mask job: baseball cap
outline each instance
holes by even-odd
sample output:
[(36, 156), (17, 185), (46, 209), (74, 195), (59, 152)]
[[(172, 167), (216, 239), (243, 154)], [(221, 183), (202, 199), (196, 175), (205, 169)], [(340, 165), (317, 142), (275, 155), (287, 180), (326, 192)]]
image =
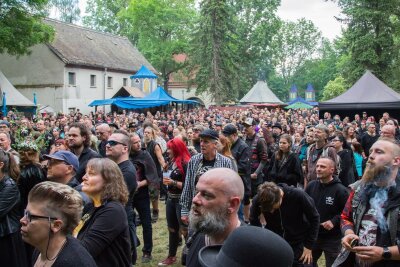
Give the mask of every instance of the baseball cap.
[(10, 127), (10, 123), (9, 122), (4, 120), (0, 120), (0, 125), (7, 125), (5, 126)]
[(63, 151), (58, 151), (53, 154), (49, 155), (44, 155), (44, 158), (49, 159), (53, 159), (63, 161), (65, 162), (69, 165), (73, 166), (74, 170), (77, 171), (79, 167), (79, 161), (77, 156), (71, 152), (69, 151), (61, 150)]
[(216, 140), (220, 139), (219, 138), (218, 132), (214, 131), (216, 130), (209, 129), (205, 129), (207, 130), (202, 131), (199, 136), (202, 138), (208, 138)]
[(222, 132), (225, 135), (231, 135), (237, 133), (237, 128), (232, 124), (227, 124), (224, 128)]
[(254, 119), (252, 118), (248, 118), (242, 123), (246, 126), (252, 126), (256, 125), (256, 123)]

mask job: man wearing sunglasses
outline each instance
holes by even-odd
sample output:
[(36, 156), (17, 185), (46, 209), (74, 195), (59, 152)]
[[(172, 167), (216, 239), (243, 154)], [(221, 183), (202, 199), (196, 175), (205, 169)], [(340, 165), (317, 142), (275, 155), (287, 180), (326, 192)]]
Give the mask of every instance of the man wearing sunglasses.
[[(106, 143), (106, 156), (110, 159), (117, 163), (122, 173), (129, 192), (129, 197), (128, 201), (125, 206), (126, 212), (127, 214), (131, 240), (132, 244), (135, 244), (136, 236), (136, 228), (134, 223), (133, 202), (133, 197), (137, 187), (136, 170), (134, 165), (129, 159), (129, 155), (131, 147), (130, 142), (130, 138), (124, 131), (120, 130), (116, 130), (110, 136)], [(136, 245), (132, 245), (132, 261), (135, 262), (137, 257), (136, 250)]]

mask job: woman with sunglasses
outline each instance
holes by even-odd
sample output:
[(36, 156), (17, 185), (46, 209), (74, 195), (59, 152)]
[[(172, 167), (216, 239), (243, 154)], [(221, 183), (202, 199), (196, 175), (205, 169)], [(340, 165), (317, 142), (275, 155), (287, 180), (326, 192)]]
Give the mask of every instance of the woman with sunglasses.
[[(79, 241), (71, 237), (71, 233), (78, 223), (81, 217), (82, 209), (82, 199), (79, 193), (70, 187), (64, 184), (46, 181), (38, 184), (33, 187), (28, 196), (28, 204), (24, 212), (24, 216), (20, 219), (22, 239), (26, 242), (35, 247), (32, 258), (32, 266), (51, 266), (55, 267), (78, 266), (96, 266), (92, 257)], [(13, 265), (4, 265), (8, 267)]]
[(181, 220), (181, 208), (179, 203), (185, 179), (187, 169), (187, 165), (190, 159), (190, 154), (184, 142), (180, 138), (175, 138), (167, 142), (167, 150), (170, 160), (170, 175), (163, 177), (163, 183), (168, 186), (168, 196), (166, 204), (166, 215), (169, 234), (169, 248), (168, 257), (159, 263), (158, 266), (168, 266), (174, 264), (176, 261), (176, 254), (181, 234), (183, 234), (186, 238), (187, 232), (187, 226)]
[(0, 152), (0, 250), (2, 253), (1, 261), (3, 266), (27, 266), (26, 258), (24, 249), (24, 245), (21, 238), (19, 219), (21, 218), (19, 209), (20, 197), (17, 182), (20, 170), (16, 163), (13, 155), (1, 149)]
[(94, 158), (89, 161), (86, 168), (86, 173), (83, 177), (82, 187), (82, 191), (87, 194), (93, 203), (93, 208), (83, 216), (79, 224), (74, 231), (74, 235), (80, 240), (82, 244), (92, 256), (99, 267), (104, 266), (131, 266), (131, 245), (129, 233), (128, 222), (125, 206), (128, 200), (128, 190), (119, 166), (111, 160), (106, 158)]

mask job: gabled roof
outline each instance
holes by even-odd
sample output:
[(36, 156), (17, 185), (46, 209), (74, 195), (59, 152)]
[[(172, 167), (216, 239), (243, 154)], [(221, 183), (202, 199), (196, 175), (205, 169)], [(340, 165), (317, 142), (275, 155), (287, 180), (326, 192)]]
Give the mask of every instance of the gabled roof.
[(145, 96), (145, 95), (140, 89), (135, 87), (123, 86), (112, 98), (120, 97), (124, 97), (131, 96), (137, 98), (141, 98)]
[(133, 73), (139, 70), (142, 65), (146, 66), (151, 70), (155, 72), (154, 68), (128, 39), (128, 38), (92, 30), (87, 28), (51, 19), (45, 19), (44, 22), (55, 28), (55, 36), (53, 42), (46, 45), (66, 64), (77, 65), (99, 68), (105, 68)]
[(141, 78), (151, 78), (156, 79), (157, 77), (154, 73), (149, 70), (146, 66), (142, 65), (138, 72), (137, 73), (129, 77), (132, 79)]
[(3, 91), (5, 93), (6, 101), (6, 106), (25, 106), (30, 107), (35, 106), (35, 104), (19, 92), (8, 80), (2, 72), (0, 69), (0, 102), (2, 102)]
[(288, 103), (286, 104), (291, 105), (295, 103), (299, 103), (298, 102), (313, 106), (319, 105), (318, 104), (318, 102), (308, 101), (307, 101), (303, 98), (299, 96), (297, 98), (293, 99), (294, 100), (288, 102)]
[(252, 88), (239, 102), (242, 104), (284, 104), (270, 89), (265, 81), (258, 81)]
[(368, 70), (367, 70), (361, 78), (349, 89), (345, 92), (339, 96), (329, 100), (320, 103), (321, 108), (337, 107), (346, 108), (354, 108), (364, 106), (369, 108), (388, 107), (398, 107), (400, 103), (400, 94), (396, 92), (389, 87), (381, 81), (374, 75)]

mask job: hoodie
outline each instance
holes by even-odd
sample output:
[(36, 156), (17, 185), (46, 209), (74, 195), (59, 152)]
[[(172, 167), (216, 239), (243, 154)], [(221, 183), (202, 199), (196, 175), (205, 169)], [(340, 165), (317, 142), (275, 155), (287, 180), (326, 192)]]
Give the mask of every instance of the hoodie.
[(311, 181), (306, 188), (306, 193), (313, 199), (317, 209), (320, 215), (320, 223), (330, 220), (334, 226), (331, 230), (327, 230), (320, 225), (318, 238), (324, 238), (322, 239), (331, 238), (341, 238), (340, 223), (340, 215), (345, 205), (349, 195), (348, 189), (342, 184), (338, 178), (334, 178), (334, 179), (326, 184), (322, 183), (318, 180)]

